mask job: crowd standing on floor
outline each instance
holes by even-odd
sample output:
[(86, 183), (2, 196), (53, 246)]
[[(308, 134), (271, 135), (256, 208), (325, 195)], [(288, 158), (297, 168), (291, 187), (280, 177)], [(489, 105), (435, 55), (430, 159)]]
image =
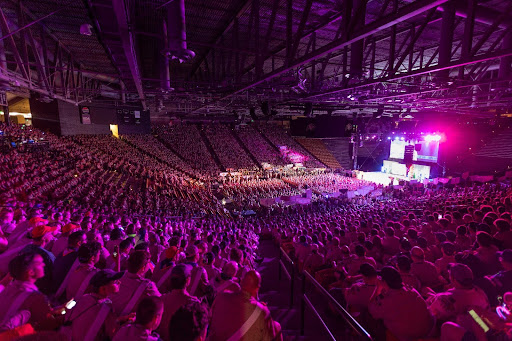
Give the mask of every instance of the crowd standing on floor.
[[(505, 306), (512, 304), (512, 205), (510, 184), (498, 183), (422, 189), (384, 190), (385, 198), (319, 200), (308, 206), (274, 207), (251, 217), (230, 217), (215, 210), (217, 204), (208, 186), (194, 181), (172, 166), (172, 159), (156, 152), (148, 156), (132, 145), (109, 137), (87, 137), (59, 138), (47, 134), (44, 138), (51, 141), (52, 149), (41, 153), (20, 153), (14, 150), (0, 156), (3, 167), (0, 171), (0, 276), (0, 300), (6, 307), (0, 311), (0, 340), (11, 340), (23, 334), (23, 339), (103, 340), (278, 340), (282, 338), (281, 328), (258, 297), (263, 278), (254, 268), (260, 258), (257, 252), (260, 237), (271, 237), (295, 259), (299, 270), (308, 271), (378, 339), (413, 340), (430, 337), (444, 340), (489, 339), (489, 334), (511, 340), (511, 318)], [(290, 193), (290, 186), (263, 179), (253, 179), (226, 186), (236, 200), (267, 192)], [(297, 176), (292, 180), (324, 190), (331, 189), (335, 180), (349, 189), (359, 183), (354, 179), (318, 174)], [(140, 137), (130, 141), (149, 153)], [(490, 329), (485, 330), (478, 318)]]

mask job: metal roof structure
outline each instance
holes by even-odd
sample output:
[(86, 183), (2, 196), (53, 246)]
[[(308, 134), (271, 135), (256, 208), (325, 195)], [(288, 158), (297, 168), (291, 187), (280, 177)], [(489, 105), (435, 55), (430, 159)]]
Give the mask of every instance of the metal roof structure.
[(26, 96), (27, 91), (39, 93), (42, 98), (56, 98), (77, 103), (99, 98), (107, 102), (138, 102), (149, 108), (155, 117), (175, 114), (202, 115), (248, 111), (249, 107), (260, 107), (262, 103), (276, 114), (301, 114), (308, 105), (314, 107), (314, 112), (347, 113), (357, 110), (382, 110), (395, 113), (427, 110), (484, 115), (493, 115), (512, 111), (512, 0), (143, 0), (0, 0), (0, 88)]

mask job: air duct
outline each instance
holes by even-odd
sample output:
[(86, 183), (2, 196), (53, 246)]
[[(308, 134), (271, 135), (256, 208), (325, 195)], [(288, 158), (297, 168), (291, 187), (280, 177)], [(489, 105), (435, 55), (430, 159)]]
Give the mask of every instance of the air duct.
[(178, 59), (180, 63), (191, 60), (196, 54), (192, 51), (187, 49), (186, 36), (185, 11), (185, 4), (184, 0), (175, 0), (167, 5), (167, 31), (168, 45), (165, 52), (169, 59)]

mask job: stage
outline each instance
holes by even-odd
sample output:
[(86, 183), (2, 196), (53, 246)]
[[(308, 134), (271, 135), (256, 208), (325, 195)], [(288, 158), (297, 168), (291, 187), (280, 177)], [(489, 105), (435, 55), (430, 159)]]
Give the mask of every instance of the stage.
[(416, 183), (421, 182), (424, 180), (412, 179), (405, 176), (391, 174), (380, 172), (369, 172), (357, 171), (355, 176), (359, 179), (365, 180), (386, 186), (391, 184), (398, 185), (400, 181), (414, 182)]

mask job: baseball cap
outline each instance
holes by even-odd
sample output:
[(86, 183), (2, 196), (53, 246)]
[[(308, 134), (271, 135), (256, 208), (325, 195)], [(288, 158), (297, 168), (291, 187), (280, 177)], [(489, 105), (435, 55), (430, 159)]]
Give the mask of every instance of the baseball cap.
[(108, 284), (112, 281), (120, 279), (124, 274), (124, 272), (116, 272), (112, 270), (108, 269), (104, 269), (106, 270), (101, 270), (96, 273), (91, 279), (89, 284), (94, 287), (96, 288), (100, 288), (100, 287)]
[(389, 266), (384, 266), (380, 272), (381, 277), (391, 289), (398, 289), (402, 288), (403, 284), (402, 282), (402, 278), (399, 272), (394, 268)]
[(41, 217), (37, 216), (32, 218), (29, 221), (29, 225), (31, 226), (44, 225), (48, 224), (48, 220), (45, 219)]
[(58, 227), (53, 227), (45, 225), (39, 225), (35, 227), (34, 227), (31, 233), (32, 238), (39, 238), (47, 234), (48, 233), (54, 232), (57, 228)]
[(178, 248), (176, 246), (172, 246), (165, 250), (165, 257), (168, 259), (173, 259), (176, 255), (178, 251)]
[(365, 277), (373, 277), (377, 276), (377, 272), (375, 268), (370, 264), (366, 263), (362, 263), (360, 267), (359, 272), (361, 274)]
[(473, 273), (472, 271), (467, 265), (459, 263), (450, 263), (449, 271), (450, 273), (456, 281), (464, 285), (467, 285), (472, 283), (473, 279)]
[(194, 245), (190, 245), (186, 248), (185, 253), (186, 257), (188, 258), (194, 256), (198, 254), (198, 248)]
[(67, 233), (73, 230), (81, 228), (80, 227), (80, 226), (75, 224), (69, 223), (65, 225), (61, 228), (62, 233)]
[(170, 277), (173, 278), (187, 278), (191, 276), (192, 267), (190, 265), (184, 264), (177, 264), (171, 271)]
[(507, 249), (503, 251), (498, 253), (501, 258), (504, 262), (511, 263), (512, 263), (512, 251), (511, 249)]

